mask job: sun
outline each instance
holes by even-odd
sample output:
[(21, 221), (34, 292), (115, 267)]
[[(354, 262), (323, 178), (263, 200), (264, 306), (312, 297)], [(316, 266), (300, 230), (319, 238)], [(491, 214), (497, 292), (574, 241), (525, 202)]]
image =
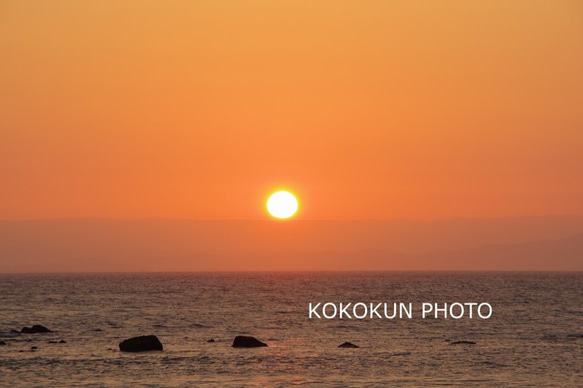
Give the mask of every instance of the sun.
[(287, 191), (279, 191), (274, 193), (268, 198), (266, 206), (268, 211), (273, 217), (281, 219), (286, 219), (291, 217), (297, 212), (298, 206), (298, 201), (294, 195)]

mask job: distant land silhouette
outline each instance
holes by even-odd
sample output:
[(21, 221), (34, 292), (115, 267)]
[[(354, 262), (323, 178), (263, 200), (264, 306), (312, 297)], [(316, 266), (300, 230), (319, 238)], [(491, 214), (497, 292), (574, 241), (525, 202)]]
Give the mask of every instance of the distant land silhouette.
[(450, 219), (434, 221), (316, 221), (300, 220), (288, 222), (269, 221), (211, 221), (156, 219), (133, 220), (93, 219), (62, 219), (15, 221), (0, 221), (0, 272), (114, 272), (137, 271), (205, 271), (322, 270), (329, 271), (352, 270), (461, 270), (474, 271), (516, 270), (525, 271), (552, 270), (560, 271), (583, 270), (583, 217), (550, 216), (490, 219)]

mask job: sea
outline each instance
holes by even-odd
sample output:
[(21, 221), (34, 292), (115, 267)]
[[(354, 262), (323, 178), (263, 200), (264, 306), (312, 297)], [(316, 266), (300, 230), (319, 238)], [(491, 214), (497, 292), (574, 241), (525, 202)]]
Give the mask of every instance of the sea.
[[(112, 273), (90, 274), (0, 274), (0, 360), (0, 387), (188, 387), (192, 386), (279, 387), (310, 385), (328, 387), (366, 386), (427, 387), (453, 386), (472, 387), (583, 387), (583, 273), (543, 273), (303, 272), (238, 273)], [(385, 303), (392, 309), (395, 302), (412, 306), (412, 315), (392, 318), (363, 316), (364, 306), (358, 305), (360, 318), (336, 315), (332, 318), (310, 316), (309, 304), (328, 303), (327, 315), (332, 317), (333, 305)], [(457, 318), (443, 314), (422, 316), (423, 302), (441, 308), (456, 303), (488, 303), (492, 308), (489, 318), (478, 317), (475, 308), (471, 319), (467, 307), (461, 317), (459, 304), (452, 311)], [(163, 344), (164, 350), (138, 353), (121, 352), (118, 345), (122, 340), (141, 335), (156, 335)], [(233, 348), (233, 338), (239, 335), (253, 336), (269, 345), (261, 348)], [(44, 325), (53, 332), (40, 334), (16, 333), (35, 324)], [(355, 344), (358, 348), (337, 347), (344, 342)]]

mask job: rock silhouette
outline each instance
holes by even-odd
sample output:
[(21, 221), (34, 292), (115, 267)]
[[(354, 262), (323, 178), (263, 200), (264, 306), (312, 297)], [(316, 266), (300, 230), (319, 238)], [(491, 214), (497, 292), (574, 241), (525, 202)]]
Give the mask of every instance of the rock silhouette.
[(360, 347), (356, 345), (349, 342), (345, 342), (338, 346), (340, 348), (358, 348)]
[(21, 331), (21, 333), (48, 333), (52, 332), (52, 331), (45, 327), (41, 325), (33, 325), (31, 328), (27, 327), (23, 327)]
[(267, 347), (268, 345), (260, 341), (253, 337), (247, 336), (236, 336), (232, 345), (232, 347), (242, 347), (246, 348), (257, 347)]
[(216, 341), (212, 338), (206, 341), (209, 343), (213, 343)]
[(146, 336), (140, 336), (127, 339), (123, 341), (119, 344), (120, 351), (127, 352), (157, 351), (163, 351), (163, 345), (155, 335), (148, 335)]
[(2, 346), (7, 345), (5, 341), (0, 341), (0, 346)]

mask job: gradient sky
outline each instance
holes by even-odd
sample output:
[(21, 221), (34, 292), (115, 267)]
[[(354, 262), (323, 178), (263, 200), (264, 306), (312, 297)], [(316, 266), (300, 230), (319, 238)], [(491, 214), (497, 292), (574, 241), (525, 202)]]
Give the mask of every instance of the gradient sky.
[(265, 219), (264, 201), (270, 190), (286, 186), (300, 196), (302, 219), (369, 219), (469, 217), (495, 217), (554, 214), (583, 215), (583, 3), (579, 1), (299, 1), (176, 1), (116, 0), (26, 1), (0, 1), (0, 219), (71, 217), (232, 219)]

